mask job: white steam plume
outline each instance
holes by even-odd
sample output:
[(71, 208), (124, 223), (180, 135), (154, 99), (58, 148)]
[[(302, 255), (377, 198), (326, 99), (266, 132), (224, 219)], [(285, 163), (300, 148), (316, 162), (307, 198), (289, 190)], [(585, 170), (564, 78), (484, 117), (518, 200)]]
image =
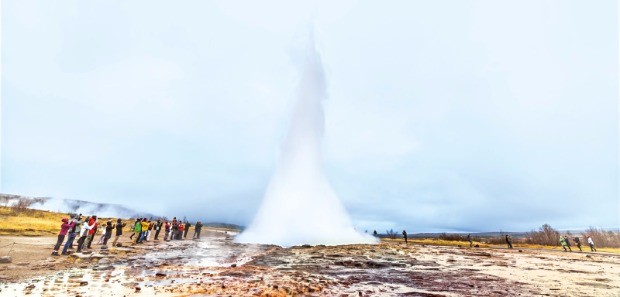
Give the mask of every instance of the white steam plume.
[(273, 244), (288, 246), (303, 244), (325, 244), (329, 245), (359, 243), (373, 243), (377, 241), (371, 236), (359, 233), (354, 229), (347, 212), (325, 176), (321, 149), (324, 127), (324, 114), (321, 102), (327, 98), (324, 72), (320, 55), (315, 46), (313, 33), (310, 32), (300, 69), (300, 79), (297, 96), (297, 102), (292, 114), (288, 135), (283, 143), (278, 165), (265, 194), (263, 202), (251, 225), (237, 237), (236, 242)]

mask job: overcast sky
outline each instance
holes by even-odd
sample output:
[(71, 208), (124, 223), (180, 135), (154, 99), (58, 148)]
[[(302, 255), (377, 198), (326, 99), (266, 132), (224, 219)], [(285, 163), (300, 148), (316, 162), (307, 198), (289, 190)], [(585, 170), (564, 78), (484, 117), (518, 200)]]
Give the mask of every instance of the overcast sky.
[(298, 75), (290, 54), (291, 44), (312, 18), (327, 74), (330, 98), (326, 105), (325, 163), (329, 178), (359, 229), (407, 228), (411, 232), (434, 231), (526, 231), (547, 222), (559, 229), (593, 226), (620, 227), (618, 96), (618, 10), (616, 1), (343, 1), (315, 4), (287, 1), (144, 1), (43, 1), (7, 0), (2, 2), (2, 192), (113, 203), (170, 216), (206, 217), (210, 221), (248, 224), (256, 211), (275, 166), (279, 145), (285, 134)]

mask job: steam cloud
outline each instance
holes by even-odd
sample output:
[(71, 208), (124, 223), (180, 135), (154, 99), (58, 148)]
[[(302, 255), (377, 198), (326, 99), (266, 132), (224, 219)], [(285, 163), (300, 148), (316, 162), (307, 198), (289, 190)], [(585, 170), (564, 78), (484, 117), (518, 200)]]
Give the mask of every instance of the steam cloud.
[(242, 243), (258, 243), (288, 246), (303, 244), (326, 244), (330, 245), (360, 243), (372, 243), (376, 240), (371, 236), (359, 233), (354, 229), (348, 214), (325, 176), (321, 149), (324, 127), (324, 115), (321, 102), (327, 97), (324, 72), (320, 55), (316, 48), (312, 32), (310, 32), (300, 69), (300, 78), (296, 105), (293, 111), (288, 134), (283, 144), (278, 166), (266, 191), (262, 205), (252, 223), (236, 240)]

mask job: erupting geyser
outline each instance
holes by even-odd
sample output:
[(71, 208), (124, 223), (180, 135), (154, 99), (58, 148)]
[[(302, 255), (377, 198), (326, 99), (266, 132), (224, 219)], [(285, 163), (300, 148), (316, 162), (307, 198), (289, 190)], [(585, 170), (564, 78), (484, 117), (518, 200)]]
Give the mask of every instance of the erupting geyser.
[(288, 135), (283, 143), (278, 165), (265, 194), (263, 202), (251, 225), (236, 238), (236, 242), (273, 244), (288, 246), (304, 244), (325, 244), (329, 245), (359, 243), (373, 243), (377, 241), (371, 236), (359, 233), (354, 229), (348, 214), (324, 174), (321, 146), (324, 127), (324, 118), (322, 102), (326, 97), (326, 90), (323, 66), (311, 33), (300, 68), (300, 79), (297, 96), (297, 102), (292, 114)]

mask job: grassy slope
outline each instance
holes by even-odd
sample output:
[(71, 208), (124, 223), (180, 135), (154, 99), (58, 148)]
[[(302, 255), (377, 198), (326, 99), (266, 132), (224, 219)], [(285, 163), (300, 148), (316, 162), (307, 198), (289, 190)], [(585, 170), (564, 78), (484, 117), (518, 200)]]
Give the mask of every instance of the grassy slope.
[[(61, 213), (30, 209), (23, 212), (17, 213), (10, 208), (0, 206), (0, 235), (25, 236), (34, 236), (57, 235), (60, 230), (61, 222), (61, 218), (69, 218), (69, 215), (65, 213)], [(100, 222), (104, 222), (108, 218), (100, 218)]]
[(28, 210), (24, 212), (18, 213), (13, 212), (11, 208), (5, 207), (0, 207), (0, 235), (40, 236), (43, 235), (53, 235), (57, 234), (60, 228), (62, 218), (69, 217), (67, 214), (37, 210)]

